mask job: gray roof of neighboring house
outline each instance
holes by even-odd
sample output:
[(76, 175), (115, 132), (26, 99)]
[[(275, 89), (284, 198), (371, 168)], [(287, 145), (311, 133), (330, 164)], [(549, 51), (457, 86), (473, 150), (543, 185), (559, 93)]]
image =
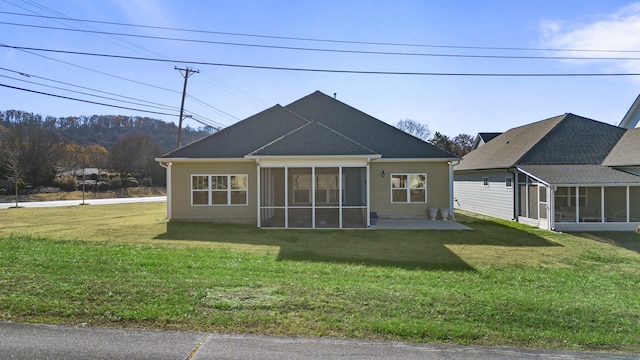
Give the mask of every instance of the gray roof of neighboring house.
[(620, 140), (605, 159), (602, 165), (611, 166), (640, 166), (640, 128), (627, 130)]
[(635, 175), (609, 168), (610, 167), (599, 165), (519, 165), (518, 169), (539, 179), (550, 185), (557, 185), (596, 184), (600, 185), (609, 184), (640, 184), (640, 177)]
[(626, 130), (621, 128), (572, 114), (565, 114), (555, 117), (512, 129), (498, 136), (491, 141), (467, 154), (454, 170), (474, 170), (508, 168), (518, 165), (575, 165), (580, 164), (601, 165), (607, 156), (623, 136)]
[(380, 155), (385, 158), (420, 158), (455, 159), (455, 156), (320, 92), (317, 91), (286, 106), (277, 105), (200, 140), (166, 154), (161, 158), (242, 158), (247, 155), (262, 156), (294, 156), (369, 155)]
[(478, 133), (478, 134), (474, 140), (474, 145), (473, 143), (472, 149), (476, 149), (478, 147), (483, 145), (490, 141), (496, 137), (502, 134), (501, 132), (480, 132), (482, 133)]

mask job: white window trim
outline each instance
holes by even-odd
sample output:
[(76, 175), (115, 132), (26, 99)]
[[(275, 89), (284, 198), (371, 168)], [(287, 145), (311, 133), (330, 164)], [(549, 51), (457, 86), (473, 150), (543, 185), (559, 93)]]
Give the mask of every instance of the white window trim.
[[(389, 186), (390, 192), (390, 204), (426, 204), (428, 199), (427, 192), (428, 184), (428, 179), (426, 173), (393, 173), (389, 176), (390, 182)], [(424, 201), (412, 202), (411, 199), (411, 188), (408, 183), (410, 175), (424, 176), (425, 180), (425, 184), (424, 188), (415, 188), (418, 189), (424, 189), (425, 193)], [(407, 176), (407, 188), (393, 188), (393, 176)], [(393, 190), (402, 190), (404, 189), (407, 193), (407, 201), (400, 202), (393, 200)]]
[[(191, 174), (190, 181), (191, 206), (199, 207), (206, 206), (224, 207), (231, 206), (248, 206), (249, 190), (248, 181), (249, 179), (248, 174)], [(231, 177), (235, 176), (244, 176), (246, 179), (246, 190), (235, 190), (231, 189)], [(219, 177), (223, 176), (227, 177), (227, 190), (212, 190), (212, 177)], [(193, 189), (193, 177), (208, 177), (208, 189)], [(214, 191), (220, 192), (225, 191), (227, 196), (227, 200), (226, 204), (212, 204), (212, 195)], [(231, 204), (232, 195), (231, 197), (233, 191), (242, 191), (246, 192), (245, 203), (241, 204)], [(207, 192), (208, 196), (208, 200), (207, 204), (194, 204), (193, 192)]]
[(505, 187), (510, 188), (514, 187), (513, 186), (513, 182), (511, 177), (506, 177), (505, 180)]

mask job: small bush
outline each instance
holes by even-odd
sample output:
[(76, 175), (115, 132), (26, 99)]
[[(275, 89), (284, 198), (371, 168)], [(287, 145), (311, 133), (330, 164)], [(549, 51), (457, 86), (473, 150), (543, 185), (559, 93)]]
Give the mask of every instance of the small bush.
[(140, 185), (138, 181), (138, 180), (133, 177), (129, 177), (125, 179), (127, 180), (123, 180), (123, 187), (139, 187)]
[(60, 188), (61, 190), (66, 191), (74, 191), (77, 189), (78, 183), (74, 176), (70, 175), (66, 175), (59, 177), (54, 180), (54, 185)]
[(105, 191), (109, 189), (109, 182), (102, 181), (98, 181), (96, 185), (96, 190), (99, 191)]
[(109, 188), (114, 189), (118, 189), (122, 187), (122, 182), (120, 178), (119, 177), (115, 177), (109, 180)]

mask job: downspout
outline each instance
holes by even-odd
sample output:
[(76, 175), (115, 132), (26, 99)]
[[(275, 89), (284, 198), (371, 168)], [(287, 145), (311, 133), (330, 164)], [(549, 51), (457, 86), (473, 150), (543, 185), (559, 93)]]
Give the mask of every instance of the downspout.
[(514, 187), (513, 190), (514, 207), (513, 210), (513, 220), (517, 222), (518, 222), (519, 200), (518, 192), (519, 190), (518, 177), (516, 172), (511, 170), (514, 168), (510, 168), (506, 171), (510, 173), (511, 173), (513, 177), (512, 183)]
[(171, 175), (172, 163), (170, 162), (165, 162), (159, 161), (160, 166), (164, 167), (166, 170), (166, 182), (167, 204), (167, 219), (171, 220), (171, 200), (172, 196), (171, 185)]
[(457, 165), (462, 161), (460, 160), (456, 160), (454, 165), (454, 161), (450, 161), (448, 162), (449, 168), (449, 213), (451, 217), (451, 220), (455, 220), (454, 207), (454, 172), (453, 167)]

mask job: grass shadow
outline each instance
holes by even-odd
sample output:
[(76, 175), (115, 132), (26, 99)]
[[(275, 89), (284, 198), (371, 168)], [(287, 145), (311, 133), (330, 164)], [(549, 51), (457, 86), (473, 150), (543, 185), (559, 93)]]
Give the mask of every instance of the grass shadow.
[(533, 233), (492, 221), (467, 217), (460, 221), (475, 229), (471, 231), (431, 230), (390, 230), (380, 231), (358, 230), (295, 230), (259, 229), (252, 225), (240, 225), (197, 222), (171, 221), (167, 223), (167, 231), (155, 239), (168, 240), (208, 242), (214, 243), (278, 247), (278, 260), (344, 263), (426, 270), (475, 271), (475, 269), (447, 247), (447, 245), (485, 245), (519, 247), (557, 246), (558, 245)]
[(615, 231), (617, 232), (602, 232), (580, 233), (571, 233), (573, 235), (587, 239), (609, 244), (629, 250), (633, 251), (640, 254), (640, 234), (632, 232)]

